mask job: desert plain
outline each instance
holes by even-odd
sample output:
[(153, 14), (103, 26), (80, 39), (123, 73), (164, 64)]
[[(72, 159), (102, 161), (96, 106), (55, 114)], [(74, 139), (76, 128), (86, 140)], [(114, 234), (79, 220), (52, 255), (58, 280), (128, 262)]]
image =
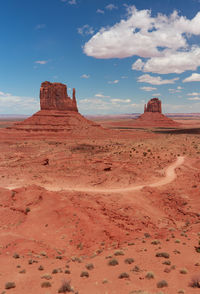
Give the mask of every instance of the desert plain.
[(43, 294), (66, 293), (125, 294), (198, 293), (200, 285), (200, 135), (200, 116), (173, 117), (179, 126), (173, 128), (138, 126), (134, 124), (135, 119), (103, 118), (93, 117), (94, 124), (98, 123), (98, 132), (76, 131), (53, 132), (46, 129), (38, 131), (16, 129), (16, 120), (0, 121), (0, 243), (0, 293), (23, 294), (45, 293)]

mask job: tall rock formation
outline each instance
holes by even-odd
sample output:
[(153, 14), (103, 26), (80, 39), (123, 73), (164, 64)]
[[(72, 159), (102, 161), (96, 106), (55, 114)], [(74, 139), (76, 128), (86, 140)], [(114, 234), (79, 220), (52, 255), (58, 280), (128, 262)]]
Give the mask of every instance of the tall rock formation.
[(29, 132), (35, 131), (45, 133), (43, 132), (55, 133), (59, 134), (63, 132), (71, 138), (73, 135), (82, 137), (93, 136), (99, 136), (107, 134), (109, 131), (104, 129), (99, 125), (92, 121), (88, 120), (79, 113), (77, 108), (76, 97), (75, 89), (73, 89), (73, 94), (72, 99), (68, 96), (67, 91), (67, 86), (63, 84), (59, 83), (51, 83), (46, 81), (41, 84), (40, 93), (40, 104), (41, 110), (36, 113), (32, 116), (21, 122), (17, 123), (11, 128), (17, 130), (21, 130)]
[(147, 105), (147, 107), (145, 103), (144, 113), (145, 112), (155, 112), (162, 113), (161, 102), (158, 98), (152, 98), (152, 99), (148, 101)]
[(67, 93), (67, 86), (63, 84), (59, 83), (51, 83), (46, 81), (41, 84), (40, 93), (40, 102), (41, 110), (52, 110), (69, 111), (73, 111), (78, 112), (75, 94), (75, 89), (73, 89), (73, 99), (70, 98)]

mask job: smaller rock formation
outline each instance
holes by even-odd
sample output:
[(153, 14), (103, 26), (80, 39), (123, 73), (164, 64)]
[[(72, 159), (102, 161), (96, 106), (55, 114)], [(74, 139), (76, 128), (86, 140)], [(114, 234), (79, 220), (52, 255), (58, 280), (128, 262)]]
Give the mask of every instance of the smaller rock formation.
[(175, 127), (179, 126), (179, 124), (171, 119), (162, 114), (162, 107), (161, 103), (163, 102), (157, 98), (153, 98), (148, 101), (147, 106), (145, 103), (144, 108), (144, 112), (135, 122), (135, 124), (139, 126), (152, 127)]
[(161, 105), (161, 101), (157, 98), (152, 98), (154, 99), (149, 100), (147, 104), (147, 107), (146, 105), (145, 103), (144, 112), (155, 112), (162, 113)]
[(75, 89), (73, 89), (73, 99), (70, 98), (67, 93), (67, 86), (63, 84), (59, 83), (51, 83), (46, 81), (41, 84), (40, 93), (40, 102), (41, 110), (52, 110), (69, 111), (73, 111), (78, 112), (75, 94)]

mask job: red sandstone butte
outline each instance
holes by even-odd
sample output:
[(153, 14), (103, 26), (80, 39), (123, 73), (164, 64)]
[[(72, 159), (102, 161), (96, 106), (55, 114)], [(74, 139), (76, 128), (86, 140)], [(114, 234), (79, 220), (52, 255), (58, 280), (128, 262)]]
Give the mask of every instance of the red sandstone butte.
[(147, 104), (147, 105), (146, 107), (146, 103), (144, 107), (144, 112), (155, 112), (162, 113), (161, 105), (161, 101), (157, 98), (152, 98), (154, 99), (149, 100)]
[(73, 99), (70, 98), (67, 93), (67, 86), (63, 84), (59, 83), (51, 83), (47, 81), (46, 81), (41, 84), (40, 93), (40, 102), (41, 110), (52, 110), (69, 111), (73, 111), (78, 112), (75, 95), (75, 89), (73, 89)]
[(21, 122), (16, 123), (11, 129), (17, 130), (21, 130), (29, 132), (33, 131), (50, 132), (56, 132), (60, 133), (62, 131), (66, 132), (71, 135), (76, 135), (80, 136), (85, 137), (89, 135), (93, 136), (96, 135), (104, 135), (110, 131), (106, 130), (99, 125), (92, 121), (88, 120), (78, 112), (75, 94), (75, 89), (73, 89), (73, 95), (72, 99), (68, 96), (67, 91), (67, 86), (63, 84), (59, 83), (51, 83), (46, 81), (41, 84), (40, 93), (40, 104), (41, 110), (36, 113), (30, 117)]
[(153, 98), (148, 101), (147, 105), (145, 104), (144, 108), (144, 112), (135, 122), (138, 126), (161, 127), (175, 127), (179, 126), (179, 124), (171, 119), (162, 114), (162, 101), (157, 98)]

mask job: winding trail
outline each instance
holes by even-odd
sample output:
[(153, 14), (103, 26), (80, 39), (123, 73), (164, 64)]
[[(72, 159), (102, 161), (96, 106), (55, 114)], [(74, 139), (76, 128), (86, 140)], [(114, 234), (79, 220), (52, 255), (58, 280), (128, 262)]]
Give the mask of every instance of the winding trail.
[(76, 188), (64, 187), (60, 187), (44, 186), (44, 188), (50, 191), (73, 191), (80, 192), (99, 193), (107, 193), (126, 192), (140, 190), (146, 186), (147, 187), (157, 187), (165, 185), (171, 183), (177, 176), (175, 170), (177, 168), (183, 164), (185, 157), (181, 156), (176, 158), (178, 159), (167, 168), (165, 173), (165, 177), (152, 184), (145, 184), (141, 185), (131, 186), (124, 188), (92, 188), (80, 187)]

